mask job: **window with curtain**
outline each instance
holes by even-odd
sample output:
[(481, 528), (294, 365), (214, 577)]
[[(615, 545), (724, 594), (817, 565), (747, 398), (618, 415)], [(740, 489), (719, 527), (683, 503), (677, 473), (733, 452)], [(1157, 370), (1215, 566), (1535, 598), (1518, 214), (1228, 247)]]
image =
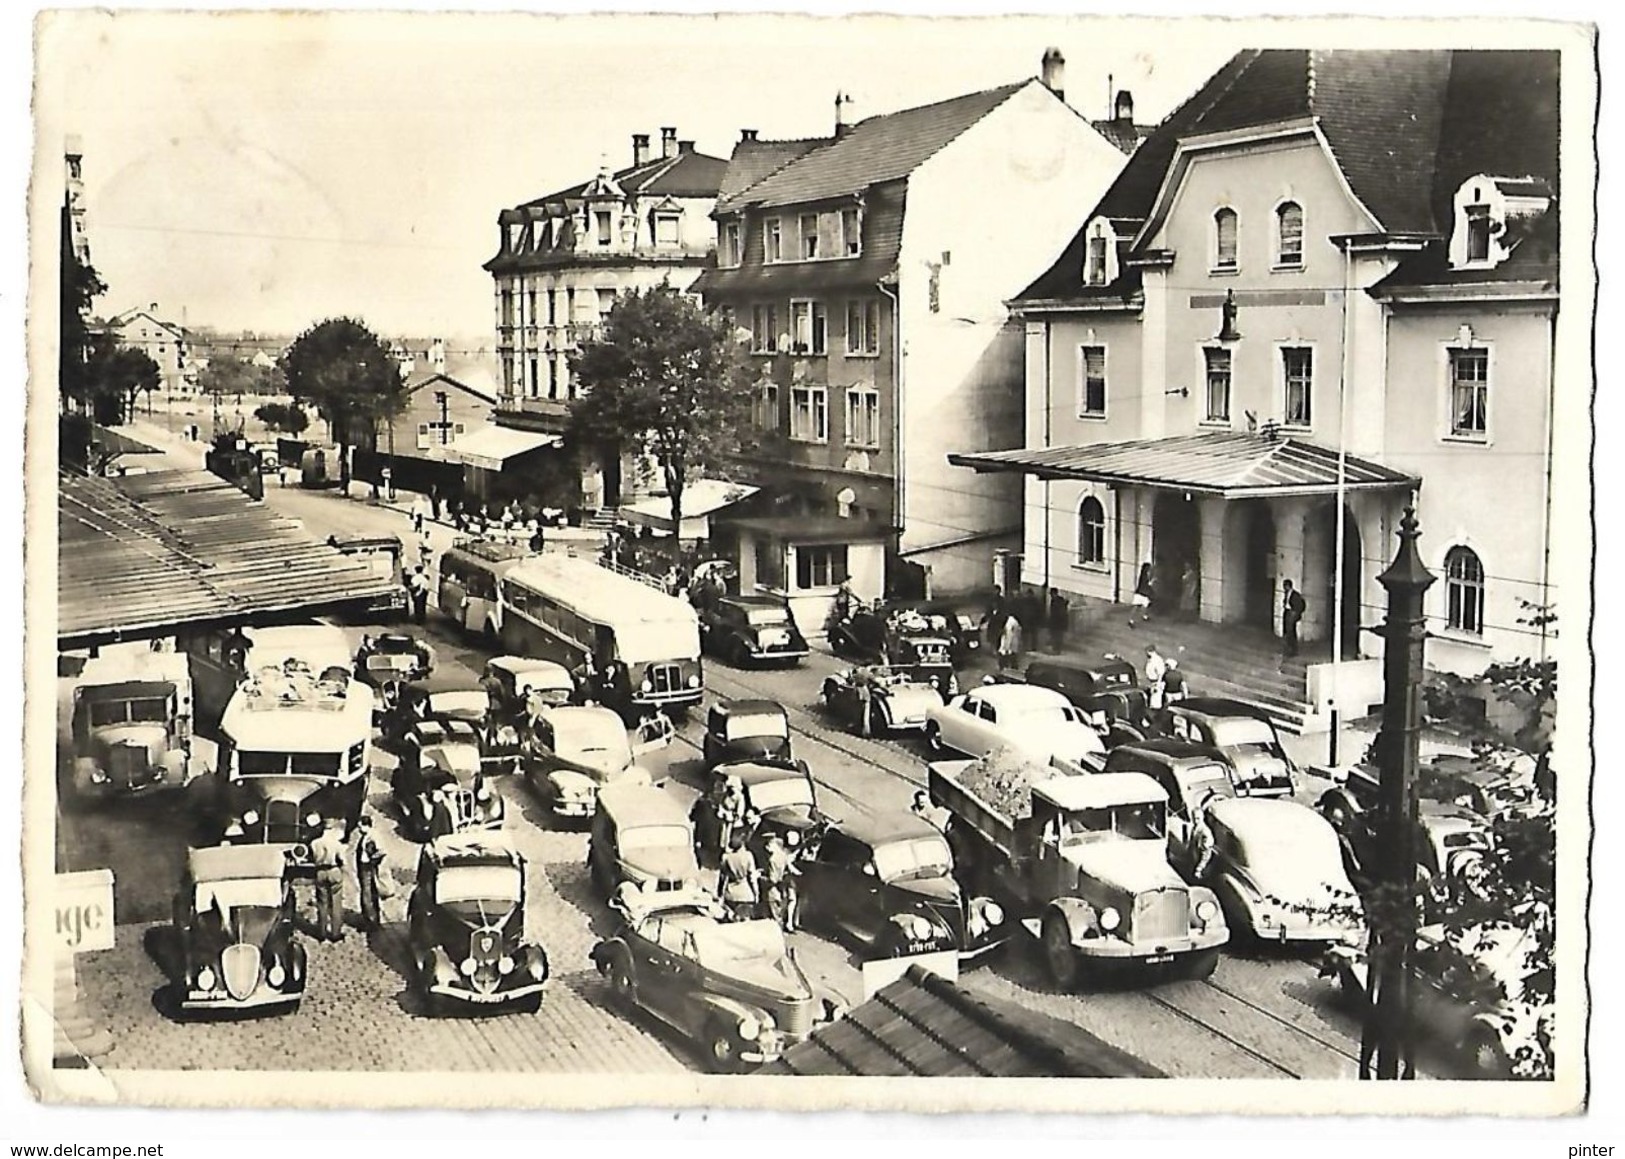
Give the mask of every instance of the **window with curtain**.
[(1215, 240), (1215, 252), (1213, 265), (1216, 270), (1235, 270), (1238, 265), (1238, 239), (1239, 225), (1237, 212), (1228, 208), (1221, 208), (1214, 214)]
[(1283, 380), (1283, 421), (1286, 426), (1309, 427), (1312, 421), (1313, 349), (1308, 347), (1283, 347), (1281, 351)]
[(1206, 374), (1206, 403), (1205, 422), (1228, 422), (1230, 417), (1231, 374), (1232, 360), (1230, 351), (1222, 348), (1209, 348), (1204, 350)]
[(1450, 374), (1450, 434), (1457, 438), (1480, 439), (1487, 437), (1488, 419), (1488, 373), (1489, 351), (1482, 348), (1452, 348), (1448, 351)]
[(1484, 608), (1485, 578), (1482, 563), (1474, 551), (1464, 546), (1450, 548), (1445, 560), (1446, 580), (1447, 622), (1450, 629), (1481, 636), (1484, 628)]

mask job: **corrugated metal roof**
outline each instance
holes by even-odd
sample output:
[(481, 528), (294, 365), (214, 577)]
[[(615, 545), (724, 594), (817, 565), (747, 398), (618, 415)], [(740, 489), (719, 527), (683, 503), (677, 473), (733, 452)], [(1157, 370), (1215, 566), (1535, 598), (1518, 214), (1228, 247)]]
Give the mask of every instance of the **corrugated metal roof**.
[(1159, 1070), (1078, 1027), (995, 1000), (973, 996), (963, 988), (916, 966), (839, 1020), (815, 1031), (806, 1041), (793, 1046), (759, 1073), (808, 1076), (915, 1077), (1164, 1077)]
[[(1329, 494), (1337, 489), (1338, 457), (1337, 450), (1294, 438), (1273, 439), (1261, 434), (1208, 432), (1161, 439), (949, 455), (949, 462), (984, 472), (1015, 472), (1053, 479), (1074, 479), (1133, 484), (1235, 498), (1251, 496)], [(1346, 490), (1418, 489), (1421, 480), (1367, 460), (1348, 455), (1344, 461)]]
[(184, 623), (252, 620), (287, 613), (310, 613), (393, 594), (394, 582), (377, 577), (370, 567), (315, 539), (299, 524), (249, 500), (241, 491), (214, 475), (198, 470), (171, 470), (113, 479), (62, 476), (59, 496), (58, 645), (68, 647), (115, 639), (167, 634)]

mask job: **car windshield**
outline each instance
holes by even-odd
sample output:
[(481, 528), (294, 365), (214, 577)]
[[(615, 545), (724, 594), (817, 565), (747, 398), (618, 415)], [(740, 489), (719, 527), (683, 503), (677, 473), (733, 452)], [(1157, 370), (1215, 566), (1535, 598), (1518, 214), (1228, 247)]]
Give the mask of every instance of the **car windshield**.
[(1093, 839), (1109, 833), (1131, 839), (1161, 839), (1166, 831), (1165, 806), (1159, 802), (1144, 802), (1104, 808), (1083, 809), (1063, 818), (1062, 837), (1063, 844)]
[(267, 752), (247, 750), (240, 750), (238, 754), (238, 766), (240, 775), (247, 776), (284, 774), (287, 770), (287, 754), (279, 752)]
[(328, 752), (324, 753), (296, 753), (291, 754), (290, 772), (296, 776), (337, 776), (341, 768), (341, 754)]
[(195, 912), (202, 913), (217, 905), (223, 915), (230, 913), (233, 909), (252, 906), (276, 907), (281, 905), (283, 897), (281, 880), (274, 878), (245, 878), (198, 882), (195, 891)]
[(787, 720), (783, 715), (767, 713), (752, 713), (728, 717), (726, 732), (729, 739), (764, 736), (785, 737), (789, 735)]
[(1175, 776), (1184, 795), (1194, 803), (1199, 802), (1209, 793), (1215, 793), (1222, 797), (1234, 797), (1234, 791), (1228, 775), (1223, 767), (1216, 764), (1204, 764), (1175, 769)]
[(563, 754), (624, 753), (629, 761), (631, 756), (630, 741), (623, 725), (613, 714), (604, 715), (595, 712), (579, 714), (574, 713), (560, 714), (552, 717), (559, 752)]
[(1272, 726), (1266, 721), (1254, 718), (1238, 717), (1214, 721), (1212, 725), (1214, 744), (1227, 748), (1250, 746), (1257, 750), (1274, 749), (1276, 739)]
[(418, 647), (417, 641), (410, 637), (382, 636), (374, 639), (372, 651), (382, 654), (406, 654), (415, 652)]
[(746, 616), (747, 622), (753, 626), (787, 626), (790, 622), (789, 614), (786, 609), (778, 607), (750, 608)]
[(886, 882), (946, 876), (952, 869), (952, 859), (946, 841), (940, 837), (926, 836), (874, 846), (874, 863), (881, 880)]
[(690, 830), (685, 826), (673, 824), (669, 825), (652, 825), (626, 828), (619, 833), (618, 843), (623, 852), (634, 850), (657, 848), (688, 848), (692, 846), (693, 840)]
[(517, 866), (500, 864), (442, 867), (436, 879), (435, 892), (437, 902), (444, 904), (491, 902), (511, 907), (517, 904), (521, 895), (521, 874)]
[(797, 776), (760, 782), (749, 789), (749, 802), (755, 809), (762, 810), (800, 805), (812, 806), (814, 802), (811, 784), (804, 777)]
[(429, 710), (432, 714), (471, 718), (483, 717), (489, 706), (488, 696), (485, 692), (477, 690), (467, 690), (432, 694), (429, 699)]
[(90, 722), (95, 727), (111, 726), (127, 723), (162, 723), (168, 719), (168, 699), (164, 697), (143, 697), (94, 702), (90, 705)]

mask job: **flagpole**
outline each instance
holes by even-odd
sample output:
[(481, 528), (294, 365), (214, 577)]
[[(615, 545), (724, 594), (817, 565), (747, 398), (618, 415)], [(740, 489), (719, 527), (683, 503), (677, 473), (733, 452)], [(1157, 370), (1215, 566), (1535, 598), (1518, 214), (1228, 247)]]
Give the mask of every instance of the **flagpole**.
[(1349, 306), (1352, 283), (1352, 255), (1345, 240), (1342, 247), (1344, 259), (1343, 326), (1339, 381), (1339, 409), (1334, 558), (1332, 666), (1332, 692), (1330, 703), (1329, 763), (1334, 767), (1338, 764), (1341, 699), (1341, 672), (1343, 656), (1346, 509), (1348, 396), (1348, 370), (1352, 355), (1352, 317)]

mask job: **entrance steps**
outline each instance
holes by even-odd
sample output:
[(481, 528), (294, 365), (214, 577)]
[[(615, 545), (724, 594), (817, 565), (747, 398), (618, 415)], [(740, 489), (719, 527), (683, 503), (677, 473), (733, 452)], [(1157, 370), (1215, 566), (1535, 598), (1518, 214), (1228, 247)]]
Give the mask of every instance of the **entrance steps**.
[(583, 525), (586, 529), (602, 532), (606, 532), (614, 528), (619, 518), (619, 507), (601, 507), (584, 518)]

